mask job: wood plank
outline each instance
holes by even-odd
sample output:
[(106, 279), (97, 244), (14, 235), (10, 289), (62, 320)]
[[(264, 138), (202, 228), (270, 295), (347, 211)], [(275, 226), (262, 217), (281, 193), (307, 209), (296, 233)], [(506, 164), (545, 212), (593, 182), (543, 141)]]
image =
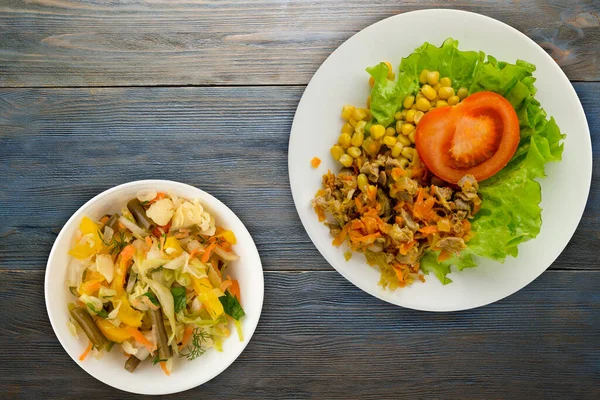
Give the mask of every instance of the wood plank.
[[(204, 189), (221, 199), (237, 213), (253, 235), (267, 270), (317, 270), (330, 268), (313, 246), (300, 223), (292, 201), (287, 173), (287, 151), (289, 132), (295, 107), (302, 93), (303, 87), (271, 87), (249, 88), (220, 88), (2, 89), (0, 93), (0, 218), (0, 269), (40, 269), (44, 267), (50, 248), (60, 228), (73, 212), (93, 196), (115, 185), (136, 179), (161, 178), (182, 181)], [(600, 225), (600, 167), (597, 162), (594, 166), (591, 196), (582, 221), (573, 239), (553, 267), (560, 269), (598, 269), (597, 253)], [(595, 158), (600, 157), (600, 108), (596, 100), (600, 83), (581, 83), (575, 85), (587, 112), (594, 143)], [(23, 243), (27, 243), (27, 251), (23, 251)]]
[[(549, 398), (590, 399), (599, 397), (600, 354), (597, 345), (600, 341), (599, 272), (571, 271), (548, 271), (526, 288), (509, 298), (483, 308), (457, 313), (425, 313), (399, 308), (380, 301), (357, 289), (335, 272), (269, 272), (265, 274), (266, 285), (265, 302), (259, 326), (247, 349), (229, 369), (202, 387), (168, 397), (173, 399), (286, 398), (353, 398), (370, 399), (393, 398), (455, 398), (468, 399)], [(64, 352), (47, 321), (42, 290), (43, 271), (0, 272), (0, 319), (0, 340), (3, 344), (3, 354), (10, 354), (10, 362), (0, 363), (0, 385), (9, 397), (32, 399), (56, 397), (57, 393), (66, 398), (123, 399), (137, 398), (106, 386), (84, 373)]]
[(37, 0), (31, 1), (5, 0), (0, 7), (0, 85), (4, 87), (37, 86), (192, 85), (239, 85), (306, 84), (318, 67), (332, 51), (356, 32), (380, 20), (396, 14), (424, 8), (448, 7), (481, 13), (507, 23), (529, 36), (549, 52), (572, 80), (588, 81), (600, 79), (600, 64), (597, 56), (600, 51), (600, 5), (596, 0), (556, 1), (534, 0), (514, 0), (511, 5), (501, 1), (421, 1), (351, 0), (340, 2), (334, 0), (294, 2), (278, 0), (214, 2), (195, 0), (182, 1), (158, 0), (147, 2), (131, 0), (117, 2)]

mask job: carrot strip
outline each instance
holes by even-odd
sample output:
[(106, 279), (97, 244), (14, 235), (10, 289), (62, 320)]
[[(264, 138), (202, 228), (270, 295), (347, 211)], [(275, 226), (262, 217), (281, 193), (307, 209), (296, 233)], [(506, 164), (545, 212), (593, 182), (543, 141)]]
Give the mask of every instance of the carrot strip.
[(197, 249), (193, 249), (189, 254), (189, 258), (190, 260), (194, 257), (199, 253), (199, 250)]
[(192, 335), (194, 328), (190, 327), (187, 327), (184, 332), (184, 333), (181, 344), (179, 347), (180, 350), (182, 350), (185, 346), (189, 340)]
[(136, 341), (137, 342), (145, 346), (148, 350), (150, 352), (154, 351), (154, 344), (145, 337), (141, 332), (136, 329), (131, 327), (126, 327), (127, 330)]
[(168, 376), (170, 376), (170, 373), (168, 369), (165, 361), (161, 361), (163, 362), (160, 362), (160, 365), (164, 373)]
[(211, 253), (217, 245), (217, 243), (216, 242), (212, 242), (207, 248), (206, 247), (203, 254), (201, 258), (201, 260), (203, 263), (207, 263), (209, 261)]
[(106, 223), (109, 219), (109, 217), (107, 216), (105, 216), (101, 218), (100, 221), (101, 224), (106, 224)]
[(241, 293), (239, 284), (237, 280), (231, 280), (232, 283), (230, 287), (229, 288), (230, 293), (237, 298), (238, 302), (241, 302)]
[(426, 235), (434, 234), (438, 232), (438, 229), (436, 225), (431, 225), (427, 226), (420, 228), (419, 229), (420, 232)]
[(332, 244), (335, 246), (340, 246), (344, 241), (347, 235), (350, 228), (350, 224), (348, 222), (342, 229), (340, 233), (336, 237), (333, 241)]
[(150, 247), (152, 246), (152, 241), (150, 237), (151, 236), (146, 236), (145, 240), (146, 244)]
[(441, 251), (437, 259), (438, 262), (442, 262), (450, 258), (452, 254), (449, 251), (445, 250), (441, 250)]
[(165, 198), (166, 197), (166, 193), (162, 192), (158, 192), (155, 198), (150, 201), (150, 203), (152, 203)]
[(93, 347), (93, 345), (91, 341), (90, 341), (88, 345), (82, 354), (80, 355), (79, 359), (80, 361), (84, 361), (85, 359), (91, 351)]

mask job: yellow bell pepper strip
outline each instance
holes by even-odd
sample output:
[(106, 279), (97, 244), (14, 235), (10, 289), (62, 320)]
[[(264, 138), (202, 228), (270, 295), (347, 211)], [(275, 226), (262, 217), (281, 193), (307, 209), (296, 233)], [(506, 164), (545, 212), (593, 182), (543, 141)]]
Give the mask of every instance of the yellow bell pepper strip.
[(94, 271), (87, 269), (85, 275), (85, 279), (79, 287), (78, 291), (80, 295), (85, 294), (90, 295), (90, 296), (97, 292), (101, 287), (101, 283), (105, 281), (105, 279), (103, 275), (96, 271)]
[[(183, 249), (177, 238), (171, 236), (166, 239), (164, 245), (165, 252), (170, 256), (174, 258), (179, 256), (183, 253)], [(173, 249), (174, 251), (169, 253), (168, 249)]]
[(217, 293), (221, 291), (216, 292), (217, 289), (213, 289), (212, 285), (207, 277), (201, 278), (199, 279), (190, 274), (194, 289), (198, 295), (198, 298), (202, 303), (211, 317), (211, 318), (215, 319), (224, 313), (223, 307), (219, 299)]
[[(102, 240), (98, 236), (99, 226), (88, 217), (83, 217), (79, 227), (79, 229), (83, 235), (91, 235), (91, 239), (86, 238), (79, 243), (76, 244), (69, 252), (70, 255), (78, 259), (85, 259), (99, 252), (103, 247)], [(94, 243), (90, 247), (89, 239)]]
[[(114, 307), (119, 306), (118, 316), (121, 321), (125, 324), (131, 327), (139, 328), (142, 324), (143, 313), (132, 308), (128, 300), (127, 294), (122, 290), (112, 301)], [(120, 302), (120, 307), (118, 303), (118, 302)]]
[(109, 321), (105, 319), (99, 318), (95, 322), (98, 327), (105, 337), (110, 340), (116, 343), (121, 343), (126, 340), (132, 337), (132, 336), (128, 329), (115, 326)]

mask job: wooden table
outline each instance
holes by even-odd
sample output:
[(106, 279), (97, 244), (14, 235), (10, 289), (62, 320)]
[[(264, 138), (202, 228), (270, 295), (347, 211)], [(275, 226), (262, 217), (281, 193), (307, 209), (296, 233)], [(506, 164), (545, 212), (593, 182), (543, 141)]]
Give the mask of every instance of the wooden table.
[(332, 269), (316, 250), (303, 229), (293, 206), (287, 172), (287, 145), (293, 114), (306, 84), (321, 62), (341, 43), (360, 29), (394, 14), (441, 5), (483, 13), (514, 26), (544, 47), (569, 76), (584, 106), (592, 134), (595, 157), (600, 157), (600, 4), (597, 0), (557, 1), (377, 1), (199, 1), (3, 0), (0, 4), (0, 316), (0, 398), (128, 399), (137, 397), (113, 389), (87, 375), (65, 353), (51, 329), (45, 309), (43, 293), (44, 268), (51, 245), (63, 224), (84, 202), (105, 189), (132, 180), (158, 178), (186, 182), (216, 195), (239, 215), (257, 242), (265, 270), (265, 303), (259, 327), (246, 350), (230, 368), (204, 386), (170, 397), (174, 399), (289, 398), (459, 398), (463, 399), (600, 398), (600, 264), (600, 168), (595, 162), (591, 194), (583, 219), (570, 244), (550, 269), (525, 289), (492, 305), (466, 312), (436, 314), (412, 311), (386, 304), (358, 290)]

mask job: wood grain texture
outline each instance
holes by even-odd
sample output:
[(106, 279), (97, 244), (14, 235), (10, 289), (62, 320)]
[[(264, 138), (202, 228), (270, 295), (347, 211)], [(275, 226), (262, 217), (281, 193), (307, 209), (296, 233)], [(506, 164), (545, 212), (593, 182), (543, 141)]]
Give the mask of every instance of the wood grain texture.
[[(202, 188), (224, 201), (244, 222), (255, 239), (266, 270), (317, 270), (330, 268), (313, 246), (299, 221), (290, 192), (287, 168), (287, 150), (289, 133), (295, 107), (303, 91), (303, 87), (217, 88), (195, 88), (0, 89), (0, 221), (0, 269), (40, 269), (44, 267), (51, 245), (62, 225), (81, 205), (100, 192), (118, 184), (133, 180), (159, 178), (178, 180)], [(559, 269), (599, 269), (597, 252), (600, 242), (600, 166), (595, 162), (591, 194), (585, 214), (574, 238), (552, 267)], [(581, 83), (575, 85), (587, 112), (596, 158), (600, 149), (600, 109), (596, 100), (600, 83)], [(22, 249), (22, 242), (28, 242), (26, 253)]]
[[(546, 398), (597, 399), (600, 395), (600, 353), (597, 345), (600, 341), (600, 317), (598, 287), (600, 283), (600, 271), (548, 271), (528, 287), (508, 298), (485, 308), (457, 313), (426, 313), (407, 310), (384, 303), (358, 290), (335, 272), (316, 271), (312, 272), (270, 272), (265, 274), (265, 302), (259, 326), (247, 348), (235, 363), (219, 376), (201, 387), (165, 398), (182, 400), (204, 398), (217, 399), (299, 399), (350, 398), (373, 399), (393, 398), (496, 399)], [(0, 334), (2, 359), (11, 361), (0, 363), (0, 386), (9, 398), (37, 399), (56, 398), (58, 389), (61, 398), (125, 399), (142, 398), (111, 389), (83, 372), (68, 356), (57, 341), (46, 316), (43, 295), (43, 271), (0, 272), (0, 300), (3, 306)]]
[(481, 13), (510, 24), (536, 41), (552, 56), (572, 80), (591, 81), (600, 79), (600, 4), (595, 0), (579, 0), (567, 2), (561, 0), (463, 1), (418, 0), (400, 1), (375, 0), (317, 1), (245, 0), (241, 1), (169, 0), (108, 2), (97, 0), (33, 0), (25, 2), (18, 0), (4, 0), (0, 5), (0, 85), (4, 87), (41, 86), (188, 85), (245, 85), (306, 84), (318, 67), (331, 52), (356, 32), (380, 20), (396, 14), (426, 8), (456, 8)]

